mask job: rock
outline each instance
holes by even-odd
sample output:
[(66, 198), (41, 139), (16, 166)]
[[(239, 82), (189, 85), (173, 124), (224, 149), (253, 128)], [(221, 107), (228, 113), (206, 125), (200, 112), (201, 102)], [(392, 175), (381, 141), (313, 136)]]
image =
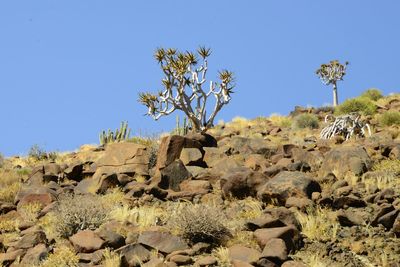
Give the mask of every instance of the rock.
[(339, 210), (337, 214), (337, 218), (341, 226), (345, 226), (350, 227), (356, 225), (363, 225), (364, 221), (362, 218), (362, 217), (355, 213), (347, 210)]
[(338, 196), (346, 196), (350, 194), (352, 192), (353, 188), (352, 186), (348, 185), (349, 186), (344, 186), (339, 188), (335, 191), (335, 195)]
[(205, 163), (202, 160), (203, 156), (201, 152), (198, 148), (183, 148), (180, 155), (180, 159), (185, 166), (187, 165), (190, 166), (201, 166), (205, 167)]
[(183, 164), (181, 160), (176, 160), (161, 170), (160, 171), (160, 181), (158, 184), (159, 187), (163, 189), (171, 189), (175, 191), (179, 191), (180, 189), (179, 185), (183, 181), (191, 177), (191, 175), (187, 170)]
[(334, 208), (338, 209), (350, 207), (366, 207), (366, 203), (364, 200), (357, 197), (353, 195), (348, 195), (350, 196), (343, 196), (334, 198), (333, 203), (334, 204), (332, 204)]
[(299, 209), (300, 210), (305, 211), (307, 207), (312, 207), (313, 205), (313, 201), (307, 198), (301, 197), (302, 198), (296, 197), (290, 197), (286, 200), (285, 207), (288, 208), (295, 207)]
[(142, 145), (137, 144), (133, 143), (111, 143), (106, 145), (105, 151), (103, 156), (96, 162), (97, 167), (96, 172), (99, 175), (106, 174), (110, 174), (117, 173), (115, 174), (124, 173), (134, 177), (135, 174), (142, 175), (148, 175), (149, 155), (148, 148)]
[(13, 262), (18, 258), (22, 257), (24, 255), (25, 251), (24, 249), (15, 249), (17, 250), (7, 252), (5, 253), (0, 253), (0, 264), (6, 266), (7, 266)]
[(179, 237), (178, 237), (166, 232), (149, 231), (145, 231), (140, 234), (138, 239), (138, 243), (154, 248), (163, 253), (172, 253), (173, 251), (186, 249), (189, 248), (187, 244)]
[(300, 224), (292, 211), (284, 207), (276, 207), (274, 208), (266, 208), (264, 209), (264, 213), (280, 220), (281, 221), (286, 225), (288, 226), (291, 225), (295, 226), (298, 229), (300, 229)]
[(269, 214), (265, 214), (262, 216), (251, 220), (246, 223), (246, 228), (252, 231), (254, 231), (261, 228), (271, 228), (287, 226), (282, 221), (276, 218), (275, 218)]
[(274, 238), (280, 238), (284, 240), (289, 252), (291, 252), (298, 248), (300, 242), (300, 238), (299, 231), (293, 226), (284, 226), (286, 227), (282, 227), (263, 229), (259, 229), (255, 231), (254, 232), (254, 236), (260, 246), (260, 247), (264, 248), (265, 246), (268, 242), (269, 241)]
[(228, 149), (230, 154), (243, 154), (241, 155), (250, 154), (259, 154), (269, 156), (275, 153), (277, 148), (273, 146), (267, 141), (262, 138), (250, 138), (238, 136), (233, 136), (226, 144), (226, 146), (230, 149)]
[(178, 265), (187, 265), (192, 263), (193, 261), (191, 257), (186, 255), (173, 255), (173, 256), (169, 258), (169, 261), (176, 263)]
[(90, 230), (82, 230), (84, 231), (80, 231), (69, 238), (70, 242), (72, 243), (74, 247), (77, 252), (81, 252), (88, 253), (93, 252), (103, 247), (105, 241), (99, 237), (96, 233)]
[(209, 169), (197, 166), (186, 166), (186, 168), (194, 179), (201, 177), (207, 174), (207, 173)]
[(348, 186), (348, 182), (345, 180), (337, 180), (339, 181), (334, 182), (331, 187), (332, 190), (336, 190), (340, 188)]
[(16, 210), (16, 206), (13, 204), (12, 203), (0, 202), (0, 214), (5, 214), (13, 210)]
[(229, 256), (232, 261), (235, 260), (239, 260), (243, 262), (250, 263), (256, 262), (260, 257), (261, 253), (255, 249), (246, 247), (241, 245), (234, 245), (228, 248), (229, 254)]
[(82, 180), (83, 179), (82, 174), (83, 169), (84, 165), (83, 163), (76, 163), (78, 164), (73, 164), (68, 167), (68, 168), (64, 170), (64, 173), (67, 178), (71, 180), (78, 181), (78, 182)]
[(291, 172), (285, 171), (278, 174), (274, 177), (266, 182), (260, 189), (257, 194), (257, 197), (261, 200), (267, 202), (273, 199), (277, 199), (280, 204), (284, 205), (287, 199), (292, 196), (297, 197), (303, 197), (310, 198), (313, 192), (321, 192), (320, 185), (314, 180), (310, 178), (302, 172)]
[(43, 181), (47, 183), (48, 182), (53, 181), (57, 182), (60, 177), (60, 173), (62, 172), (61, 166), (55, 163), (49, 163), (43, 166), (44, 169), (43, 180)]
[(45, 233), (42, 231), (33, 231), (35, 232), (30, 232), (24, 235), (20, 239), (16, 241), (9, 245), (17, 249), (28, 249), (33, 247), (41, 243), (47, 243), (47, 239)]
[(268, 161), (263, 155), (257, 154), (252, 154), (247, 157), (246, 156), (245, 164), (244, 162), (245, 167), (249, 168), (254, 171), (257, 171), (264, 172), (269, 165)]
[(400, 210), (394, 210), (382, 216), (378, 219), (378, 224), (381, 224), (388, 230), (392, 228), (394, 223), (396, 219), (396, 218), (400, 212)]
[(185, 139), (186, 138), (195, 142), (197, 142), (201, 144), (202, 148), (209, 147), (217, 147), (217, 141), (212, 135), (205, 133), (198, 133), (192, 132), (185, 135)]
[(158, 150), (157, 159), (156, 169), (162, 169), (166, 167), (176, 160), (179, 159), (181, 152), (183, 148), (196, 148), (200, 149), (203, 147), (199, 141), (190, 139), (185, 137), (176, 135), (171, 136), (167, 136), (161, 139), (161, 143)]
[(95, 232), (99, 235), (99, 237), (105, 241), (105, 246), (110, 247), (114, 249), (116, 249), (125, 245), (125, 238), (119, 234), (113, 231), (105, 229), (101, 229)]
[(209, 168), (210, 168), (214, 167), (216, 162), (220, 160), (222, 158), (226, 157), (225, 155), (219, 148), (215, 147), (206, 147), (204, 148), (203, 148), (205, 152), (203, 159), (203, 160)]
[(45, 259), (47, 256), (49, 252), (49, 248), (47, 248), (45, 244), (37, 244), (35, 247), (28, 249), (25, 255), (22, 259), (21, 264), (22, 266), (27, 265), (39, 265), (41, 261)]
[(197, 191), (206, 190), (208, 191), (212, 189), (211, 183), (209, 181), (201, 180), (184, 180), (184, 181), (180, 183), (180, 189), (183, 191), (191, 191), (195, 192)]
[(310, 152), (296, 147), (291, 150), (292, 157), (294, 161), (299, 161), (307, 163), (310, 167), (312, 171), (317, 171), (320, 167), (324, 159), (323, 154), (319, 151), (314, 151)]
[(26, 194), (19, 202), (17, 206), (17, 210), (19, 210), (22, 206), (33, 203), (38, 203), (40, 204), (42, 208), (52, 203), (55, 199), (53, 195), (49, 193), (37, 194), (34, 193), (30, 194)]
[(393, 233), (399, 238), (400, 236), (400, 213), (395, 220), (392, 228)]
[(87, 178), (78, 183), (74, 190), (76, 194), (86, 194), (90, 193), (92, 194), (101, 193), (105, 193), (108, 189), (116, 187), (119, 183), (117, 176), (118, 175), (114, 173), (108, 174), (100, 172), (102, 171), (97, 172), (96, 170), (96, 172), (92, 178)]
[(30, 186), (39, 186), (43, 185), (44, 181), (44, 177), (43, 179), (44, 173), (44, 168), (43, 164), (32, 169), (32, 171), (27, 181), (27, 184)]
[(143, 262), (148, 261), (151, 255), (151, 252), (142, 245), (140, 244), (129, 244), (127, 245), (122, 247), (114, 251), (117, 253), (121, 256), (121, 260), (122, 266), (135, 266), (139, 265)]
[(249, 196), (256, 197), (257, 192), (266, 181), (268, 180), (266, 176), (261, 173), (252, 171), (246, 168), (235, 168), (237, 169), (232, 169), (230, 173), (228, 173), (221, 177), (221, 183), (220, 181), (222, 192), (224, 197), (232, 196), (241, 199), (243, 199)]
[(231, 170), (236, 169), (240, 167), (242, 167), (243, 163), (238, 159), (237, 159), (230, 157), (226, 157), (228, 158), (223, 158), (215, 162), (214, 165), (211, 170), (212, 170), (212, 173), (217, 176), (221, 176), (225, 174), (230, 172)]
[(282, 264), (281, 267), (307, 267), (306, 265), (300, 262), (296, 261), (289, 260), (291, 261), (287, 261)]
[(266, 258), (275, 263), (280, 264), (287, 260), (288, 258), (288, 251), (285, 243), (282, 239), (278, 238), (272, 238), (266, 243), (261, 255), (261, 257)]
[(358, 176), (359, 176), (366, 172), (370, 168), (371, 162), (370, 158), (367, 153), (364, 147), (358, 146), (339, 146), (334, 148), (325, 154), (325, 158), (323, 162), (319, 171), (320, 173), (319, 177), (323, 177), (330, 173), (334, 171), (338, 174), (338, 178), (343, 178), (346, 173), (349, 172), (353, 173)]
[(203, 256), (198, 259), (194, 264), (194, 266), (200, 266), (198, 267), (208, 266), (212, 266), (217, 264), (217, 260), (214, 256), (208, 255), (210, 256)]
[(231, 266), (234, 267), (251, 267), (255, 266), (251, 264), (240, 260), (234, 259), (236, 260), (232, 260), (231, 262)]
[(181, 199), (192, 201), (194, 197), (200, 197), (208, 193), (209, 191), (210, 190), (201, 189), (197, 191), (181, 191), (177, 192), (173, 191), (169, 191), (167, 196), (166, 199), (168, 200), (175, 201)]
[(256, 264), (257, 267), (277, 267), (280, 265), (278, 265), (266, 258), (261, 258)]
[(380, 205), (377, 210), (375, 215), (374, 216), (373, 220), (371, 222), (371, 226), (377, 226), (379, 218), (380, 218), (386, 214), (391, 212), (395, 210), (394, 206), (390, 204), (386, 203), (385, 203), (381, 205)]
[(104, 258), (103, 255), (105, 251), (103, 248), (92, 253), (78, 253), (79, 261), (79, 262), (90, 263), (92, 264), (88, 266), (91, 266), (99, 264), (103, 259)]

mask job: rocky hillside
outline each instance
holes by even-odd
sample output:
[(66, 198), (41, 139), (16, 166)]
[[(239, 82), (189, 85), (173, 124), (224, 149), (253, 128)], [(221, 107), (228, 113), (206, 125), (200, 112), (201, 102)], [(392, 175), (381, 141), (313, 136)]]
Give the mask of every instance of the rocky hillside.
[[(238, 118), (229, 123), (220, 123), (206, 134), (168, 135), (158, 139), (134, 138), (126, 142), (112, 143), (97, 147), (85, 146), (76, 152), (23, 158), (15, 157), (4, 159), (0, 171), (0, 266), (144, 266), (148, 267), (177, 266), (285, 266), (400, 266), (400, 120), (400, 95), (380, 99), (367, 100), (374, 110), (362, 109), (362, 120), (371, 124), (373, 134), (364, 138), (353, 138), (346, 141), (340, 136), (327, 140), (319, 139), (319, 133), (326, 124), (323, 119), (333, 112), (332, 108), (297, 108), (287, 117), (276, 115), (249, 120)], [(340, 106), (335, 112), (347, 111), (345, 106)]]

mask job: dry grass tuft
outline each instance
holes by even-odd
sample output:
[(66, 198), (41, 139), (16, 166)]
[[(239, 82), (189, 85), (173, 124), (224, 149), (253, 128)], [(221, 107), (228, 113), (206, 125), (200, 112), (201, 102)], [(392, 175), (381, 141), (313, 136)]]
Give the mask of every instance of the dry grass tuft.
[(121, 265), (121, 256), (115, 252), (108, 248), (104, 250), (103, 257), (104, 258), (102, 262), (103, 263), (102, 266), (105, 267), (117, 267)]
[(60, 246), (62, 247), (55, 248), (53, 253), (49, 255), (47, 259), (40, 264), (40, 267), (74, 267), (78, 266), (79, 258), (71, 248), (64, 246)]
[(110, 212), (110, 219), (112, 219), (120, 222), (129, 223), (133, 224), (139, 227), (140, 230), (144, 230), (149, 227), (154, 226), (165, 217), (165, 210), (161, 208), (152, 206), (143, 206), (139, 207), (131, 208), (126, 205), (116, 208)]
[(307, 208), (307, 213), (303, 213), (298, 211), (295, 214), (302, 228), (302, 233), (306, 235), (310, 240), (321, 241), (333, 240), (336, 239), (338, 228), (339, 230), (339, 224), (336, 220), (336, 213), (328, 209), (322, 208)]
[(375, 164), (374, 165), (372, 169), (375, 171), (381, 171), (389, 173), (393, 173), (395, 175), (400, 175), (400, 160), (396, 159), (385, 159), (387, 160), (383, 160)]
[(274, 113), (270, 115), (269, 119), (272, 123), (273, 125), (284, 128), (285, 127), (291, 127), (292, 123), (292, 121), (289, 117), (283, 116), (279, 114), (275, 113)]
[(16, 195), (20, 189), (21, 187), (21, 183), (23, 179), (22, 175), (13, 170), (8, 170), (0, 169), (0, 201), (9, 202), (13, 202)]
[(31, 202), (33, 203), (28, 203), (21, 206), (18, 211), (21, 217), (24, 222), (36, 222), (39, 214), (43, 207), (41, 203), (37, 202)]
[(212, 252), (212, 255), (217, 259), (218, 265), (218, 266), (223, 267), (230, 267), (232, 266), (231, 262), (228, 248), (224, 247), (217, 247), (219, 248), (215, 248)]

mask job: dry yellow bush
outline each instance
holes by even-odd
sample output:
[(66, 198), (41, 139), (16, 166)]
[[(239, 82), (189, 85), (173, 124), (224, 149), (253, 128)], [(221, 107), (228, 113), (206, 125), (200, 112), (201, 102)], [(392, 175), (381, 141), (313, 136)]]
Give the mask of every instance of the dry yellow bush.
[(275, 113), (274, 113), (270, 115), (269, 119), (272, 123), (273, 125), (284, 128), (285, 127), (290, 127), (292, 125), (292, 121), (289, 117), (283, 116), (279, 114)]
[(48, 258), (40, 264), (40, 267), (61, 267), (59, 266), (66, 267), (76, 267), (78, 266), (79, 258), (71, 248), (64, 246), (60, 246), (62, 247), (55, 248), (53, 253), (49, 254)]

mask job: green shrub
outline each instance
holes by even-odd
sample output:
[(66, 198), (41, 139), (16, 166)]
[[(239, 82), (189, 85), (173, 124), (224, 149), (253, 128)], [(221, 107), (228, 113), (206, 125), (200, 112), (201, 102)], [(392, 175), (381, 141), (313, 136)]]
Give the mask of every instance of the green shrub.
[(100, 196), (88, 194), (82, 195), (72, 195), (69, 194), (60, 196), (56, 210), (57, 222), (55, 225), (55, 229), (59, 236), (64, 237), (68, 237), (76, 233), (80, 230), (88, 229), (93, 230), (97, 229), (99, 226), (105, 222), (111, 209), (112, 208), (102, 200)]
[(214, 245), (221, 245), (231, 234), (227, 227), (223, 223), (226, 219), (224, 213), (213, 207), (203, 204), (194, 205), (188, 204), (178, 211), (170, 220), (170, 225), (180, 233), (182, 237), (193, 243), (204, 242)]
[(369, 99), (373, 101), (376, 101), (382, 98), (383, 97), (382, 92), (378, 89), (372, 88), (365, 91), (361, 94), (361, 97), (364, 97)]
[(385, 126), (398, 125), (400, 125), (400, 112), (396, 111), (387, 111), (383, 113), (379, 118), (380, 123)]
[(318, 128), (319, 124), (319, 121), (316, 115), (306, 113), (305, 114), (301, 114), (295, 117), (293, 121), (293, 127), (296, 129), (302, 129), (307, 128), (314, 129)]
[(347, 114), (353, 112), (358, 112), (364, 115), (373, 115), (376, 111), (376, 105), (368, 98), (363, 97), (359, 97), (357, 98), (353, 98), (345, 100), (341, 105), (337, 106), (335, 110), (335, 114), (338, 115)]

